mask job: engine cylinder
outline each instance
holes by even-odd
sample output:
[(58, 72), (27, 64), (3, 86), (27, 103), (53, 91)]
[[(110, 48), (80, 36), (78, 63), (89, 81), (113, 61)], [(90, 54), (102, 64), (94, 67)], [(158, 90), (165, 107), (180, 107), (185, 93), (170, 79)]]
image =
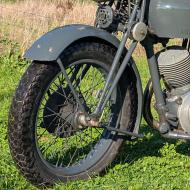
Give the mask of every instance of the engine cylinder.
[(163, 76), (163, 77), (168, 85), (173, 88), (178, 88), (186, 85), (190, 83), (190, 53), (185, 49), (181, 47), (176, 46), (172, 46), (174, 47), (171, 47), (165, 51), (160, 53), (158, 57), (158, 63), (161, 76)]

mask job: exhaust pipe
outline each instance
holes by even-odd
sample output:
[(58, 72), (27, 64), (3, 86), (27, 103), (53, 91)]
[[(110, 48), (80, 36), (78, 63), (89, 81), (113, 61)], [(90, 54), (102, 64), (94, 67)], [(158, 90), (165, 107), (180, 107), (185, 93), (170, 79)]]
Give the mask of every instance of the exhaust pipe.
[(183, 132), (177, 131), (169, 131), (168, 133), (164, 134), (162, 134), (163, 137), (171, 139), (177, 139), (190, 140), (190, 135)]

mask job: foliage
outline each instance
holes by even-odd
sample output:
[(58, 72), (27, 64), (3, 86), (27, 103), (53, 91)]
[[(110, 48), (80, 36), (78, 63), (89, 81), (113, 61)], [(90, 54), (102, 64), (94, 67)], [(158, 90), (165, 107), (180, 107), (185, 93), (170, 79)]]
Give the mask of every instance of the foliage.
[[(43, 34), (57, 27), (63, 26), (63, 25), (75, 23), (75, 24), (80, 23), (86, 24), (93, 25), (96, 11), (97, 7), (96, 7), (95, 3), (90, 3), (87, 1), (83, 2), (80, 0), (72, 1), (74, 0), (23, 0), (17, 1), (10, 3), (3, 1), (5, 0), (0, 0), (0, 38), (6, 38), (10, 40), (18, 42), (20, 45), (21, 52), (25, 52), (26, 49), (38, 38)], [(0, 45), (0, 54), (2, 49)]]
[[(93, 0), (44, 0), (44, 2), (56, 3), (60, 3), (64, 2), (69, 1), (76, 3), (77, 2), (82, 3), (86, 2), (90, 2)], [(23, 1), (25, 0), (1, 0), (1, 2), (10, 3), (14, 3)]]
[[(106, 170), (105, 174), (90, 179), (86, 181), (78, 181), (66, 184), (58, 184), (52, 189), (57, 190), (66, 190), (79, 189), (84, 190), (89, 189), (93, 190), (98, 189), (102, 190), (107, 189), (120, 190), (124, 189), (133, 190), (153, 190), (151, 189), (169, 190), (178, 189), (183, 190), (188, 190), (190, 185), (190, 177), (189, 173), (190, 167), (189, 144), (183, 141), (172, 141), (161, 138), (159, 134), (147, 126), (143, 120), (141, 127), (141, 133), (145, 134), (145, 138), (135, 140), (131, 142), (125, 142), (121, 151), (117, 158)], [(0, 103), (1, 107), (0, 114), (0, 151), (1, 149), (0, 158), (0, 189), (6, 190), (11, 189), (36, 189), (20, 175), (13, 162), (9, 151), (7, 139), (7, 125), (8, 112), (11, 100), (17, 84), (21, 76), (29, 64), (20, 59), (18, 44), (13, 44), (14, 49), (11, 53), (9, 51), (0, 57), (0, 74), (1, 78), (0, 83)], [(144, 85), (147, 80), (148, 74), (148, 69), (144, 59), (137, 57), (135, 59), (139, 68)]]

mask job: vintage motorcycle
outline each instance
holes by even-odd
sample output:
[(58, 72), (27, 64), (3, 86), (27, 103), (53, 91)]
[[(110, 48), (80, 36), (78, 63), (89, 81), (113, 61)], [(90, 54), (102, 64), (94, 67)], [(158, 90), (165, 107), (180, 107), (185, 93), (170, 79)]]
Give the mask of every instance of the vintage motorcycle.
[[(148, 124), (158, 130), (163, 137), (169, 138), (190, 140), (190, 55), (189, 51), (190, 23), (190, 0), (100, 0), (98, 4), (95, 23), (95, 27), (84, 25), (70, 25), (54, 29), (41, 37), (27, 50), (24, 57), (33, 61), (23, 76), (17, 89), (10, 109), (8, 134), (11, 153), (18, 167), (24, 176), (35, 185), (42, 186), (51, 185), (59, 181), (66, 182), (79, 179), (84, 179), (103, 171), (115, 158), (126, 136), (128, 140), (143, 137), (139, 132), (139, 127), (143, 113)], [(143, 94), (140, 76), (132, 57), (134, 51), (139, 42), (145, 49), (151, 78)], [(167, 46), (170, 38), (177, 38), (182, 39), (182, 45)], [(152, 113), (152, 100), (154, 96), (156, 101), (154, 106), (159, 116), (157, 120)], [(154, 53), (154, 47), (156, 43), (161, 43), (163, 47), (161, 51)], [(119, 31), (123, 34), (120, 42), (114, 34)], [(131, 42), (128, 51), (125, 45), (129, 38)]]

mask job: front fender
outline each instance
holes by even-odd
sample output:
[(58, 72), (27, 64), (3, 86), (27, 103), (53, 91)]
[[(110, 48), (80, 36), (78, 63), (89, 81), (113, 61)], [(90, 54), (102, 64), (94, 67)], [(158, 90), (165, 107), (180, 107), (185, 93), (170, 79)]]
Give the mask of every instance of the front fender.
[[(33, 60), (44, 61), (56, 61), (65, 49), (74, 42), (81, 39), (88, 37), (89, 38), (94, 38), (101, 39), (107, 42), (117, 48), (119, 47), (120, 41), (114, 36), (107, 32), (103, 30), (98, 29), (91, 26), (76, 24), (78, 25), (68, 25), (63, 27), (57, 28), (47, 33), (37, 40), (26, 52), (24, 56), (24, 58)], [(136, 75), (136, 86), (138, 94), (138, 108), (137, 117), (134, 130), (135, 133), (138, 133), (139, 128), (141, 120), (142, 111), (143, 103), (143, 94), (140, 76), (137, 68), (133, 60), (131, 60), (130, 63), (135, 75)]]
[(120, 41), (115, 37), (109, 33), (103, 30), (98, 29), (91, 26), (78, 24), (74, 24), (76, 25), (65, 25), (67, 26), (57, 28), (47, 33), (38, 39), (26, 52), (24, 56), (24, 58), (33, 60), (44, 61), (53, 61), (57, 60), (57, 59), (64, 50), (66, 48), (71, 44), (76, 41), (81, 39), (84, 38), (88, 37), (101, 39), (108, 42), (116, 47), (118, 47)]

